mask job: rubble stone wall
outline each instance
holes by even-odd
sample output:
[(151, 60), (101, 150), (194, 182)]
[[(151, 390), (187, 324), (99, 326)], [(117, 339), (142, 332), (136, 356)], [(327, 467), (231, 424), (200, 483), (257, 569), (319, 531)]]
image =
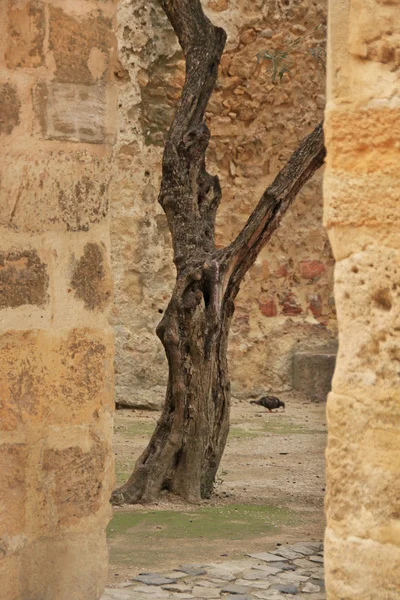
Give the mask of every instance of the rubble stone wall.
[[(163, 401), (166, 382), (166, 362), (163, 349), (155, 335), (155, 329), (168, 302), (175, 275), (166, 220), (157, 200), (160, 180), (163, 141), (183, 84), (184, 64), (175, 36), (156, 0), (120, 0), (118, 15), (119, 56), (122, 68), (119, 74), (119, 123), (111, 206), (112, 256), (116, 290), (116, 300), (112, 318), (116, 333), (116, 399), (119, 403), (156, 407)], [(202, 3), (213, 21), (228, 31), (227, 47), (220, 66), (218, 83), (207, 110), (207, 120), (212, 136), (208, 153), (208, 170), (219, 175), (224, 192), (218, 216), (217, 243), (220, 247), (229, 243), (241, 228), (263, 192), (301, 140), (321, 120), (325, 103), (325, 77), (323, 66), (310, 53), (310, 47), (323, 46), (325, 35), (326, 1), (209, 0)], [(332, 290), (333, 259), (322, 221), (321, 170), (300, 193), (281, 226), (246, 278), (237, 301), (230, 342), (229, 356), (233, 395), (245, 398), (268, 390), (278, 392), (292, 388), (292, 358), (296, 349), (318, 349), (335, 337), (336, 318)], [(280, 83), (273, 81), (267, 62), (257, 62), (257, 53), (265, 51), (273, 52), (305, 34), (309, 38), (290, 56), (291, 68)]]
[(400, 175), (399, 171), (400, 125), (399, 81), (400, 65), (400, 4), (398, 0), (330, 0), (328, 98), (325, 127), (328, 154), (324, 186), (324, 217), (335, 258), (335, 291), (339, 328), (339, 349), (332, 391), (328, 400), (328, 425), (325, 568), (328, 600), (385, 600), (398, 597), (400, 588), (400, 268)]
[(108, 322), (112, 293), (108, 215), (111, 148), (116, 132), (117, 96), (114, 81), (116, 54), (115, 36), (113, 32), (116, 4), (111, 0), (1, 0), (0, 11), (0, 435), (0, 597), (5, 600), (96, 600), (102, 593), (107, 574), (107, 551), (104, 529), (110, 517), (109, 499), (113, 480), (113, 459), (111, 447), (113, 399), (113, 331)]

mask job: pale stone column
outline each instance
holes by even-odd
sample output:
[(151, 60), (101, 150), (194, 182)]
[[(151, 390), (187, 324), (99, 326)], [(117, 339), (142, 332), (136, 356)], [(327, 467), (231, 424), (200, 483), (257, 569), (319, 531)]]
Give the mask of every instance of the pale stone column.
[(112, 0), (1, 0), (0, 5), (0, 453), (0, 595), (3, 600), (97, 600), (102, 593), (107, 575), (107, 552), (105, 529), (110, 517), (109, 497), (113, 482), (113, 461), (111, 445), (113, 401), (113, 335), (107, 320), (113, 293), (109, 254), (108, 190), (116, 108), (113, 78), (115, 51), (113, 27), (115, 4)]
[(328, 400), (329, 439), (327, 453), (326, 539), (325, 556), (328, 600), (393, 600), (400, 597), (400, 78), (400, 4), (398, 0), (330, 0), (328, 99), (325, 129), (328, 154), (325, 178), (325, 221), (337, 263), (335, 271), (335, 295), (339, 324), (339, 351), (332, 393)]

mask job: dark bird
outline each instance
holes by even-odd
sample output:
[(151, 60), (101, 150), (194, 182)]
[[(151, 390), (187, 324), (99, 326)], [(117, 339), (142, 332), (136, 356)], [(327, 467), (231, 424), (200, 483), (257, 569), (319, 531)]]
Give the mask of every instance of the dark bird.
[(266, 408), (271, 412), (273, 409), (277, 409), (281, 407), (285, 408), (285, 402), (280, 400), (279, 398), (272, 396), (266, 396), (256, 400), (250, 401), (251, 404), (254, 404), (262, 406)]

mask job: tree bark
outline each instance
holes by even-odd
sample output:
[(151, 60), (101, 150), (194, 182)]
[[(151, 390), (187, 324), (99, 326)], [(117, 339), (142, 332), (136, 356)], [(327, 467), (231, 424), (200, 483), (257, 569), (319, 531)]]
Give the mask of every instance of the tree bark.
[(137, 461), (133, 473), (125, 484), (112, 493), (113, 504), (154, 502), (162, 490), (168, 490), (190, 502), (196, 502), (211, 495), (218, 467), (224, 450), (229, 429), (230, 389), (227, 361), (228, 336), (236, 297), (244, 276), (277, 227), (300, 189), (324, 162), (325, 153), (322, 123), (303, 140), (284, 168), (266, 190), (242, 231), (232, 243), (223, 250), (217, 250), (214, 243), (215, 219), (221, 196), (218, 178), (207, 173), (205, 166), (205, 155), (209, 139), (209, 132), (204, 122), (204, 113), (216, 80), (218, 67), (226, 39), (225, 32), (211, 23), (203, 13), (200, 0), (159, 0), (177, 35), (186, 59), (186, 77), (180, 101), (165, 144), (161, 187), (159, 201), (166, 214), (172, 238), (177, 279), (169, 305), (157, 330), (168, 360), (169, 374), (165, 403), (159, 420), (148, 446)]

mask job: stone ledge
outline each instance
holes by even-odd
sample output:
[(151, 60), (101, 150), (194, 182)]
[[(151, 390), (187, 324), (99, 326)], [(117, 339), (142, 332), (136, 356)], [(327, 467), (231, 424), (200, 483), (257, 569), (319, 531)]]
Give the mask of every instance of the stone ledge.
[(336, 349), (332, 348), (323, 350), (296, 352), (293, 357), (293, 370), (292, 374), (293, 378), (292, 383), (294, 389), (303, 393), (314, 401), (319, 402), (325, 401), (327, 396), (331, 389), (331, 385), (336, 363)]

